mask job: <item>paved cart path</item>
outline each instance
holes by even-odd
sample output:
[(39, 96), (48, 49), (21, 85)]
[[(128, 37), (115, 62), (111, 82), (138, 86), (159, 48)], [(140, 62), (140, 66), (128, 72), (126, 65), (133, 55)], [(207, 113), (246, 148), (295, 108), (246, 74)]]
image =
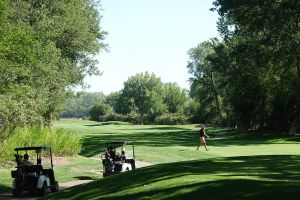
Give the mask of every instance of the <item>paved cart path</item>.
[[(15, 198), (12, 196), (11, 191), (7, 191), (9, 192), (1, 193), (0, 196), (0, 200), (33, 200), (38, 199), (38, 197), (34, 197), (28, 193), (24, 193), (20, 196), (22, 197)], [(94, 180), (76, 180), (74, 181), (64, 183), (60, 183), (59, 185), (61, 190), (78, 185), (84, 184), (90, 182)], [(149, 166), (153, 164), (147, 162), (141, 161), (136, 161), (137, 168), (138, 168)]]

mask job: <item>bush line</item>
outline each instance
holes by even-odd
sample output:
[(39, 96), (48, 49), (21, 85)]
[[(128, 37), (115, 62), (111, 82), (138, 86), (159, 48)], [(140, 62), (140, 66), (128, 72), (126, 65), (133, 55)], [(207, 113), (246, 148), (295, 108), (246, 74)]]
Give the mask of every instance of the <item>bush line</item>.
[(1, 159), (6, 160), (13, 160), (15, 152), (14, 150), (16, 147), (33, 146), (40, 146), (42, 145), (51, 146), (53, 154), (57, 156), (70, 156), (78, 154), (81, 150), (81, 138), (78, 134), (74, 133), (69, 130), (65, 129), (50, 129), (46, 127), (37, 126), (35, 127), (24, 127), (15, 129), (11, 137), (6, 140), (0, 142), (0, 155)]

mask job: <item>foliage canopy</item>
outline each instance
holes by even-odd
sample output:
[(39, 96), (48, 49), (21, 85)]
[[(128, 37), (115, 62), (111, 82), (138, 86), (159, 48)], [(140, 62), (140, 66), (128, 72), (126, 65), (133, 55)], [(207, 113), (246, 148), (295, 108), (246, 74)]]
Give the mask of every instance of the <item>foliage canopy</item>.
[(1, 103), (0, 112), (1, 133), (14, 129), (14, 127), (25, 124), (45, 123), (50, 125), (53, 114), (57, 112), (61, 104), (64, 100), (68, 90), (74, 86), (83, 83), (83, 79), (86, 75), (99, 74), (95, 67), (96, 61), (94, 57), (105, 45), (101, 42), (104, 38), (105, 34), (100, 28), (99, 24), (101, 16), (97, 9), (98, 5), (92, 0), (76, 0), (72, 1), (62, 0), (55, 0), (51, 1), (41, 0), (34, 0), (30, 1), (22, 0), (17, 1), (7, 0), (0, 0), (0, 73), (0, 99)]

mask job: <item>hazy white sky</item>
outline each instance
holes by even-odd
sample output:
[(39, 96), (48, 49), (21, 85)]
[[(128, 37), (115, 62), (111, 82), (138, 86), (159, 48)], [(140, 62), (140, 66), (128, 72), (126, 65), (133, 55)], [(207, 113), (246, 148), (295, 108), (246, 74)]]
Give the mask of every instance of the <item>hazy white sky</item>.
[(123, 88), (123, 84), (129, 77), (138, 73), (147, 71), (156, 75), (164, 82), (177, 82), (180, 87), (189, 89), (187, 65), (188, 58), (187, 51), (201, 42), (218, 36), (216, 25), (218, 16), (216, 12), (208, 11), (212, 6), (213, 0), (101, 0), (103, 11), (100, 12), (103, 16), (101, 24), (102, 29), (108, 32), (105, 42), (109, 44), (109, 52), (101, 52), (98, 57), (99, 62), (98, 67), (103, 73), (103, 76), (93, 77), (87, 77), (85, 81), (91, 86), (87, 91), (96, 92), (103, 91), (105, 95), (114, 91), (118, 91)]

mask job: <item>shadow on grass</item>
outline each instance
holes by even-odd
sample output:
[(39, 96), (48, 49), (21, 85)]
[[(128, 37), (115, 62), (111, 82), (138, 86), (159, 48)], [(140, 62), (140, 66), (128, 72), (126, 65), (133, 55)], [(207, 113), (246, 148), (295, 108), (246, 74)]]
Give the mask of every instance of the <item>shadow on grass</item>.
[(300, 163), (300, 156), (286, 155), (266, 155), (262, 156), (248, 156), (221, 158), (206, 160), (198, 160), (163, 164), (142, 168), (126, 173), (119, 174), (96, 181), (89, 184), (68, 189), (55, 195), (50, 195), (47, 199), (134, 199), (197, 199), (201, 196), (205, 196), (205, 199), (299, 199), (298, 195), (300, 191), (300, 173), (299, 169)]
[(79, 180), (95, 180), (95, 179), (89, 176), (75, 176), (74, 178), (78, 179)]
[(89, 135), (83, 137), (82, 142), (82, 150), (79, 154), (86, 157), (91, 157), (100, 153), (105, 146), (105, 142), (113, 140), (121, 140), (134, 141), (135, 145), (152, 146), (158, 146), (162, 147), (167, 146), (195, 146), (194, 141), (198, 141), (197, 139), (198, 135), (194, 131), (190, 130), (185, 131), (167, 132), (152, 132), (128, 134), (102, 134), (95, 135), (97, 134)]
[[(224, 135), (224, 137), (223, 141), (211, 140), (209, 143), (215, 146), (219, 146), (238, 145), (243, 145), (264, 144), (286, 144), (299, 143), (300, 145), (300, 138), (296, 137), (289, 136), (283, 135), (260, 134), (250, 134), (246, 133), (248, 134), (236, 134), (238, 135), (232, 134)], [(218, 133), (213, 136), (218, 136)]]
[(287, 141), (296, 142), (300, 142), (300, 136), (289, 136), (284, 139)]
[(4, 185), (0, 183), (0, 193), (7, 192), (11, 190), (11, 188), (6, 185)]
[[(141, 127), (143, 126), (133, 128), (132, 130), (139, 130), (143, 131), (152, 130), (164, 131), (173, 130), (179, 131), (180, 130), (192, 130), (188, 128), (176, 127), (178, 126), (173, 126), (169, 125), (171, 126), (157, 125), (151, 125), (151, 127)], [(129, 130), (127, 129), (119, 129), (122, 130)]]
[(109, 121), (107, 122), (103, 122), (95, 124), (88, 124), (83, 126), (87, 126), (92, 127), (94, 126), (98, 126), (109, 125), (131, 125), (131, 124), (127, 122), (117, 121)]
[(82, 149), (79, 155), (87, 157), (91, 157), (100, 153), (104, 147), (103, 138), (104, 137), (100, 135), (97, 135), (93, 136), (85, 136), (82, 140)]
[[(174, 126), (150, 127), (144, 126), (146, 127), (136, 127), (125, 129), (111, 130), (111, 131), (103, 133), (95, 133), (84, 136), (82, 140), (82, 150), (80, 155), (90, 157), (99, 154), (105, 146), (104, 145), (105, 142), (113, 140), (125, 140), (134, 141), (137, 145), (148, 146), (158, 146), (163, 147), (178, 146), (195, 147), (199, 140), (199, 136), (198, 131)], [(209, 146), (218, 146), (223, 147), (233, 145), (245, 145), (268, 144), (289, 144), (292, 142), (298, 142), (299, 138), (297, 137), (292, 138), (288, 136), (280, 136), (257, 134), (243, 134), (235, 129), (225, 128), (208, 128), (208, 134), (212, 139), (207, 141)], [(124, 133), (126, 129), (128, 133)]]

